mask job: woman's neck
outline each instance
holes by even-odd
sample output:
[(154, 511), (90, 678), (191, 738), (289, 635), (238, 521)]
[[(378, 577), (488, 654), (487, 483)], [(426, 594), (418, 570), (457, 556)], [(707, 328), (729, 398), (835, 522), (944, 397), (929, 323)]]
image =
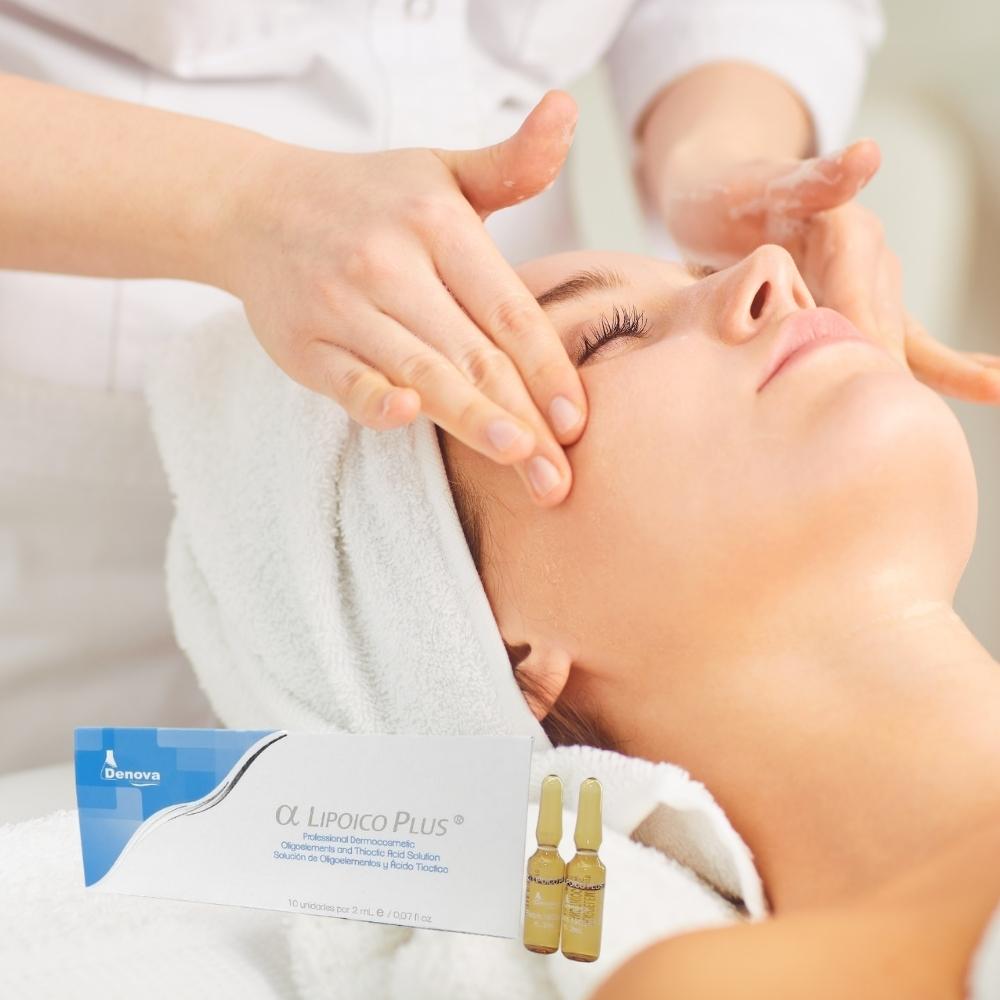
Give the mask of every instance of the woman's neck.
[(626, 731), (644, 733), (626, 752), (679, 764), (708, 787), (753, 852), (774, 912), (827, 903), (896, 875), (1000, 809), (1000, 668), (946, 602), (912, 601), (897, 610), (811, 636), (785, 634), (782, 642), (743, 644), (740, 651), (719, 652), (684, 672), (697, 683), (675, 683), (676, 670), (643, 700), (640, 718), (630, 718)]

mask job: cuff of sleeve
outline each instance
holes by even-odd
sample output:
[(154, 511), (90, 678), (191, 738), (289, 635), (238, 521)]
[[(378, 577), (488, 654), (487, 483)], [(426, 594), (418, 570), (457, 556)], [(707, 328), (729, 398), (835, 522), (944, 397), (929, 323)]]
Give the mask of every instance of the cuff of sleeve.
[(628, 148), (635, 154), (634, 128), (646, 106), (662, 87), (699, 65), (720, 60), (739, 60), (753, 63), (776, 74), (797, 92), (811, 115), (818, 156), (843, 146), (861, 98), (869, 54), (881, 44), (885, 33), (884, 19), (877, 0), (857, 0), (849, 5), (840, 0), (795, 1), (746, 4), (742, 0), (712, 4), (701, 0), (696, 7), (642, 2), (636, 8), (606, 55), (611, 90)]
[(969, 992), (969, 1000), (1000, 1000), (1000, 899), (982, 934), (971, 961), (966, 985)]

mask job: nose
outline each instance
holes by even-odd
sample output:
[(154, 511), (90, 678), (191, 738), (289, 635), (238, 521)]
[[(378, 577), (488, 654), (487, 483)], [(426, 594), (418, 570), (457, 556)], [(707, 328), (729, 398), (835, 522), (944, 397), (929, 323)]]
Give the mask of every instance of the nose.
[(764, 244), (725, 272), (723, 281), (717, 289), (718, 314), (716, 321), (716, 328), (721, 339), (730, 344), (740, 344), (778, 323), (791, 312), (814, 307), (815, 303), (790, 253), (778, 244)]

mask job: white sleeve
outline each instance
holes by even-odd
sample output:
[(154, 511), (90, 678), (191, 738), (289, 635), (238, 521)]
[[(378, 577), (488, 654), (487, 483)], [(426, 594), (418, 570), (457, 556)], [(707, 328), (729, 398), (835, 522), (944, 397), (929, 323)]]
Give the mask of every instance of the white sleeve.
[(812, 117), (818, 154), (822, 155), (844, 145), (864, 88), (869, 55), (884, 41), (885, 23), (880, 0), (638, 0), (606, 55), (612, 92), (630, 150), (634, 153), (633, 128), (650, 99), (667, 84), (700, 64), (723, 59), (737, 59), (752, 62), (782, 77), (799, 93)]
[(968, 968), (966, 987), (968, 994), (968, 1000), (1000, 1000), (1000, 900), (997, 900), (996, 906), (983, 931)]

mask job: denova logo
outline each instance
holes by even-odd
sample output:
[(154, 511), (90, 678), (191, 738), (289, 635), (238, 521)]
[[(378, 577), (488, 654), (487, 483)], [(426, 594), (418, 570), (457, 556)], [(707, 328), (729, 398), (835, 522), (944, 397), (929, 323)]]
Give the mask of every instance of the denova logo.
[(111, 781), (126, 781), (134, 787), (145, 787), (159, 784), (161, 777), (160, 772), (155, 770), (144, 771), (128, 770), (119, 769), (113, 749), (106, 749), (105, 759), (100, 776), (102, 780)]

